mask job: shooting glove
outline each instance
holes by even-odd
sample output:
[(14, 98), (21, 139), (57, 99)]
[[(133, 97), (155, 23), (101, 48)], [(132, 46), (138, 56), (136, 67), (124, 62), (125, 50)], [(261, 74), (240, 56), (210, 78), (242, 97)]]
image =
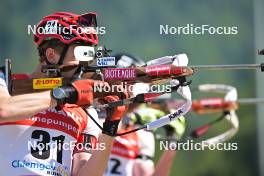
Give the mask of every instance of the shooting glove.
[(105, 82), (92, 80), (90, 79), (82, 79), (72, 82), (70, 86), (63, 86), (52, 90), (52, 97), (56, 100), (57, 100), (58, 105), (67, 103), (74, 104), (81, 106), (86, 105), (88, 106), (92, 104), (93, 102), (94, 96), (93, 87), (97, 85), (106, 85), (107, 83)]
[[(103, 125), (103, 129), (102, 133), (111, 136), (115, 136), (115, 135), (117, 132), (120, 120), (121, 120), (124, 115), (127, 108), (125, 107), (127, 106), (118, 106), (114, 108), (106, 108), (106, 110), (107, 116)], [(108, 103), (120, 100), (121, 99), (117, 96), (106, 96), (100, 101), (103, 103)]]
[(93, 91), (94, 81), (92, 80), (77, 80), (72, 83), (72, 86), (76, 89), (77, 95), (77, 99), (75, 103), (76, 104), (81, 106), (82, 105), (91, 105), (93, 102)]

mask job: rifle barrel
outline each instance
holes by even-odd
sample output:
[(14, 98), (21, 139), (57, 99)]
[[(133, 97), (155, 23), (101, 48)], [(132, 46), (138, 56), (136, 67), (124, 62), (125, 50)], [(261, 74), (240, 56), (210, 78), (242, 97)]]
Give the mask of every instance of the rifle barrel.
[(263, 68), (263, 64), (238, 64), (234, 65), (205, 65), (189, 66), (189, 67), (195, 70), (253, 70)]
[(264, 98), (241, 98), (236, 101), (240, 104), (253, 104), (264, 103)]

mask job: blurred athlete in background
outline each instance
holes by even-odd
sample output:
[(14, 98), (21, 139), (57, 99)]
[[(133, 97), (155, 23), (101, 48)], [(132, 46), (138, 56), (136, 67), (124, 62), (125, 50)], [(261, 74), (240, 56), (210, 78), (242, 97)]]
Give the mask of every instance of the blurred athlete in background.
[[(176, 154), (176, 150), (168, 150), (164, 151), (155, 168), (153, 159), (155, 154), (155, 136), (153, 131), (140, 130), (133, 133), (121, 136), (115, 138), (108, 165), (107, 170), (105, 175), (108, 176), (114, 175), (135, 176), (140, 175), (144, 176), (157, 175), (169, 175), (170, 169)], [(122, 121), (121, 128), (124, 131), (128, 131), (136, 128), (141, 125), (154, 121), (172, 112), (174, 109), (166, 109), (166, 101), (171, 99), (171, 94), (162, 95), (162, 96), (152, 103), (146, 104), (131, 104), (125, 116)], [(185, 121), (184, 117), (181, 117), (177, 120), (172, 122), (168, 125), (164, 126), (165, 133), (163, 139), (172, 142), (180, 139), (184, 133), (185, 129)], [(116, 57), (117, 67), (124, 67), (143, 66), (146, 64), (142, 60), (129, 54), (118, 54), (113, 56)], [(149, 90), (149, 85), (144, 83), (136, 83), (133, 88), (133, 97), (141, 93), (145, 93)]]

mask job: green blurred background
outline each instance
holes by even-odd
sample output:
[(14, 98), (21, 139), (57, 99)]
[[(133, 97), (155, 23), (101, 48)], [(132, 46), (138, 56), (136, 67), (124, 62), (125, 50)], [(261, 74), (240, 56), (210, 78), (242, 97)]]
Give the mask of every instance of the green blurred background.
[[(91, 11), (97, 12), (99, 26), (106, 26), (106, 35), (100, 36), (100, 44), (117, 52), (121, 51), (131, 53), (147, 60), (167, 55), (172, 55), (182, 53), (187, 53), (189, 58), (189, 65), (204, 64), (233, 64), (254, 63), (255, 50), (254, 45), (253, 2), (248, 0), (202, 0), (198, 1), (190, 0), (169, 0), (165, 1), (141, 0), (128, 1), (116, 0), (87, 1), (76, 0), (72, 1), (68, 0), (26, 0), (20, 1), (8, 0), (1, 1), (0, 12), (1, 25), (0, 40), (0, 55), (1, 63), (7, 58), (12, 58), (13, 72), (22, 73), (30, 73), (38, 62), (37, 55), (32, 36), (27, 34), (27, 25), (34, 25), (44, 16), (57, 11), (71, 11), (77, 13), (83, 13)], [(258, 175), (258, 160), (256, 130), (256, 119), (255, 106), (241, 106), (238, 115), (240, 119), (240, 131), (230, 142), (238, 142), (238, 151), (179, 151), (175, 160), (171, 175), (206, 176), (213, 176), (234, 175), (245, 176)], [(233, 85), (238, 88), (239, 97), (255, 97), (255, 71), (227, 71), (225, 72), (199, 72), (192, 77), (194, 87), (202, 83), (221, 83)], [(159, 35), (159, 26), (167, 24), (173, 26), (185, 26), (190, 23), (199, 26), (205, 24), (213, 26), (238, 26), (238, 35)], [(190, 129), (196, 127), (215, 116), (205, 118), (189, 116), (188, 124)], [(227, 128), (225, 123), (220, 123), (207, 136), (211, 136), (223, 131)], [(162, 151), (157, 150), (157, 160)]]

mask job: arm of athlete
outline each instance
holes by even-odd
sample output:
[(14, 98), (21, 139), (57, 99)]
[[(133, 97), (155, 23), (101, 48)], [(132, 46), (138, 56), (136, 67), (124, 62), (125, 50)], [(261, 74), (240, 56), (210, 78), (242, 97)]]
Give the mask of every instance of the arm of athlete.
[(164, 176), (168, 176), (170, 173), (171, 168), (175, 157), (176, 155), (176, 150), (165, 150), (162, 155), (157, 164), (155, 168), (154, 169), (154, 165), (150, 162), (152, 161), (147, 161), (139, 160), (136, 162), (135, 163), (133, 167), (133, 175), (152, 176), (160, 176), (160, 175)]
[(137, 159), (133, 165), (133, 176), (141, 175), (144, 176), (152, 176), (152, 174), (153, 174), (155, 170), (154, 166), (154, 162), (151, 160), (147, 160)]
[(105, 134), (101, 134), (99, 137), (98, 143), (105, 144), (104, 146), (105, 146), (104, 150), (94, 150), (92, 154), (86, 153), (75, 154), (73, 160), (73, 167), (72, 176), (86, 176), (88, 172), (90, 176), (99, 176), (103, 175), (107, 166), (107, 165), (111, 151), (112, 145), (114, 138)]
[(174, 159), (176, 155), (176, 150), (165, 150), (162, 155), (157, 164), (155, 168), (155, 171), (152, 176), (161, 176), (159, 175), (167, 176), (171, 173), (170, 172)]
[(0, 123), (7, 122), (17, 121), (18, 120), (22, 120), (31, 116), (38, 113), (38, 112), (46, 110), (57, 105), (56, 101), (50, 97), (50, 91), (47, 91), (39, 93), (26, 94), (22, 95), (14, 96), (10, 96), (5, 87), (4, 86), (0, 86), (0, 100), (1, 98), (0, 105)]
[[(139, 151), (138, 156), (133, 165), (133, 174), (131, 174), (135, 176), (139, 175), (146, 176), (151, 176), (153, 173), (155, 168), (153, 167), (155, 166), (154, 163), (153, 159), (155, 152), (155, 138), (153, 133), (149, 131), (142, 130), (138, 130), (140, 131), (137, 131), (138, 139)], [(146, 116), (142, 116), (144, 114), (141, 114), (141, 117), (144, 120)]]
[(149, 160), (143, 161), (145, 160), (138, 160), (134, 163), (133, 170), (133, 175), (135, 176), (139, 175), (146, 176), (160, 176), (160, 175), (164, 176), (168, 176), (170, 173), (171, 168), (175, 157), (176, 155), (176, 150), (168, 150), (164, 151), (155, 168), (154, 169), (154, 164)]
[[(45, 91), (40, 93), (24, 94), (25, 95), (10, 96), (2, 80), (0, 87), (0, 100), (1, 98), (0, 107), (0, 123), (16, 121), (25, 119), (47, 109), (52, 108), (57, 106), (57, 100), (53, 99), (51, 95), (50, 91)], [(93, 98), (92, 91), (92, 85), (97, 84), (103, 84), (99, 81), (95, 81), (86, 79), (88, 80), (82, 80), (76, 81), (72, 83), (78, 93), (78, 101), (74, 104), (81, 105), (91, 105)]]
[[(90, 176), (98, 176), (103, 175), (107, 166), (114, 138), (113, 135), (117, 133), (118, 125), (126, 110), (126, 106), (120, 106), (113, 109), (107, 109), (107, 117), (104, 123), (103, 127), (103, 131), (101, 135), (99, 137), (98, 144), (104, 144), (104, 149), (102, 150), (93, 150), (93, 151), (92, 155), (87, 153), (75, 154), (73, 160), (73, 167), (72, 176), (86, 176), (88, 172)], [(110, 102), (119, 100), (120, 99), (116, 96), (108, 96), (103, 99), (107, 101), (105, 102)]]

